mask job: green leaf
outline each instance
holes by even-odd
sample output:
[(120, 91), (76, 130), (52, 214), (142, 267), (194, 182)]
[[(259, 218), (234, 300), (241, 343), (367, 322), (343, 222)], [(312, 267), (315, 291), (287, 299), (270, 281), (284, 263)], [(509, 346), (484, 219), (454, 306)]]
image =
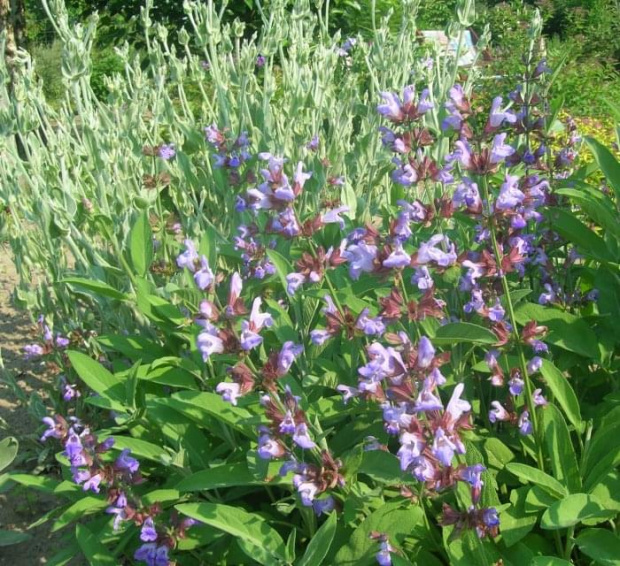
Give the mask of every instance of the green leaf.
[(75, 351), (68, 351), (67, 354), (72, 366), (85, 384), (104, 398), (110, 401), (112, 408), (119, 411), (124, 412), (125, 391), (122, 383), (111, 373), (99, 363), (85, 354)]
[(286, 276), (294, 271), (292, 267), (286, 258), (276, 251), (271, 249), (267, 249), (266, 252), (270, 260), (273, 264), (279, 277), (282, 284), (284, 290), (286, 291), (288, 285), (287, 284)]
[(0, 547), (4, 547), (9, 546), (23, 542), (30, 539), (31, 537), (29, 534), (16, 531), (10, 531), (0, 530)]
[(103, 335), (96, 338), (96, 342), (103, 347), (121, 353), (133, 362), (140, 360), (144, 362), (151, 362), (166, 355), (166, 351), (161, 346), (149, 339), (143, 336), (133, 335), (128, 336), (116, 335)]
[(571, 314), (552, 307), (547, 307), (532, 303), (522, 303), (515, 307), (515, 315), (518, 323), (524, 325), (533, 320), (549, 328), (549, 334), (544, 338), (546, 342), (587, 357), (598, 360), (600, 356), (597, 336), (589, 324), (583, 319)]
[(153, 259), (153, 239), (152, 230), (149, 221), (146, 209), (139, 215), (130, 232), (130, 254), (133, 266), (137, 274), (142, 277), (146, 275), (149, 269)]
[(581, 432), (583, 425), (581, 415), (579, 402), (575, 393), (569, 382), (555, 365), (547, 359), (543, 359), (541, 373), (546, 383), (548, 388), (564, 411), (568, 419), (578, 432)]
[(528, 514), (525, 507), (527, 494), (531, 488), (525, 486), (515, 490), (513, 489), (510, 496), (511, 506), (502, 512), (500, 518), (502, 537), (507, 547), (512, 546), (524, 538), (533, 528), (537, 521), (537, 516), (534, 514)]
[(541, 528), (548, 530), (554, 530), (566, 528), (576, 525), (584, 520), (593, 519), (603, 519), (613, 516), (613, 512), (606, 511), (600, 503), (593, 496), (581, 493), (569, 495), (563, 499), (550, 506), (544, 513), (541, 520)]
[(362, 462), (357, 472), (365, 474), (377, 482), (396, 484), (404, 481), (404, 475), (400, 468), (400, 464), (398, 458), (394, 455), (388, 452), (381, 450), (373, 450), (364, 452)]
[(115, 435), (111, 437), (115, 440), (113, 448), (119, 450), (130, 449), (132, 456), (143, 458), (149, 460), (168, 466), (171, 464), (172, 457), (165, 449), (155, 444), (136, 438)]
[(581, 489), (581, 480), (577, 458), (569, 432), (566, 423), (559, 410), (553, 405), (548, 405), (543, 412), (543, 427), (547, 450), (552, 466), (554, 475), (562, 484), (566, 486), (571, 493), (578, 493)]
[[(180, 492), (203, 491), (227, 487), (253, 485), (264, 485), (268, 481), (262, 481), (256, 478), (248, 469), (246, 461), (232, 464), (224, 464), (205, 470), (201, 470), (182, 480), (175, 486)], [(266, 477), (272, 477), (277, 476), (282, 463), (274, 462), (270, 464)]]
[(208, 392), (183, 391), (173, 394), (170, 398), (157, 400), (159, 404), (168, 406), (208, 428), (213, 425), (214, 418), (254, 439), (256, 435), (254, 428), (242, 424), (243, 420), (251, 419), (252, 414), (240, 407), (235, 407), (225, 401), (217, 394)]
[(532, 483), (539, 486), (549, 493), (557, 497), (563, 497), (569, 494), (565, 486), (553, 477), (538, 469), (524, 464), (510, 462), (506, 465), (505, 469), (527, 483)]
[(469, 342), (485, 344), (496, 344), (498, 340), (497, 336), (490, 330), (484, 327), (469, 323), (449, 323), (437, 329), (435, 337), (433, 339), (433, 343), (439, 345), (447, 345), (462, 342)]
[(606, 566), (620, 566), (620, 539), (612, 532), (608, 530), (597, 528), (583, 530), (576, 539), (576, 544), (583, 553), (594, 560), (599, 564)]
[(285, 561), (285, 547), (284, 542), (278, 532), (271, 527), (263, 517), (254, 513), (250, 513), (239, 507), (234, 507), (222, 504), (208, 503), (188, 503), (175, 506), (177, 510), (182, 514), (195, 519), (233, 536), (247, 540), (250, 544), (263, 549), (273, 558), (281, 561)]
[(568, 240), (572, 242), (585, 254), (595, 259), (606, 262), (613, 262), (615, 259), (614, 255), (610, 252), (604, 240), (591, 229), (577, 218), (572, 212), (563, 209), (555, 208), (550, 210), (549, 217), (555, 231)]
[(47, 493), (54, 493), (57, 488), (61, 485), (61, 482), (45, 476), (37, 476), (25, 474), (14, 473), (10, 473), (9, 478), (19, 484)]
[(58, 518), (53, 525), (51, 531), (55, 532), (63, 528), (73, 521), (78, 520), (87, 515), (95, 513), (108, 506), (108, 503), (104, 500), (90, 496), (86, 496), (68, 507)]
[(64, 283), (71, 284), (91, 292), (96, 295), (104, 296), (110, 298), (123, 301), (129, 299), (128, 295), (117, 290), (104, 282), (74, 277), (66, 278), (59, 281), (59, 283)]
[(0, 443), (0, 472), (7, 468), (14, 460), (18, 452), (19, 445), (17, 440), (13, 437), (5, 437)]
[(328, 553), (336, 532), (337, 524), (337, 514), (333, 511), (324, 523), (315, 534), (310, 541), (303, 556), (296, 566), (320, 566)]
[(614, 190), (617, 201), (620, 202), (620, 163), (606, 147), (592, 137), (586, 136), (585, 140), (593, 154), (595, 159), (610, 185)]
[(78, 524), (76, 527), (76, 539), (84, 555), (91, 566), (104, 566), (117, 564), (117, 561), (106, 547), (101, 544), (99, 537), (94, 535), (85, 525)]
[(424, 512), (421, 508), (408, 505), (404, 508), (402, 502), (392, 502), (384, 504), (365, 519), (360, 526), (356, 528), (346, 545), (340, 548), (332, 563), (341, 566), (362, 566), (374, 564), (377, 547), (376, 542), (370, 539), (371, 532), (375, 531), (389, 534), (391, 544), (396, 545), (401, 544), (405, 536), (411, 533), (418, 523), (422, 520)]
[(572, 566), (572, 563), (566, 560), (559, 558), (551, 556), (538, 556), (534, 557), (530, 563), (530, 566)]

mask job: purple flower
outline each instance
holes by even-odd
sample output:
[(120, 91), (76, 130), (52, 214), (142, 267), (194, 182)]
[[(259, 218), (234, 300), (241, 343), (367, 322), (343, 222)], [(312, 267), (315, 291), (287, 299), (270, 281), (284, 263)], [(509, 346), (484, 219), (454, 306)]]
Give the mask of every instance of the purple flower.
[(321, 516), (323, 514), (327, 514), (331, 512), (335, 507), (335, 502), (333, 497), (329, 496), (321, 499), (316, 499), (312, 502), (312, 506), (314, 511), (317, 516)]
[(467, 401), (460, 398), (464, 390), (464, 383), (458, 383), (454, 389), (449, 402), (446, 408), (446, 413), (450, 415), (452, 423), (460, 419), (461, 415), (471, 410), (471, 404)]
[(399, 457), (401, 470), (406, 471), (420, 456), (426, 445), (422, 436), (411, 432), (403, 432), (400, 437), (400, 442), (401, 446), (396, 454)]
[(457, 187), (453, 195), (453, 206), (465, 206), (469, 208), (475, 209), (481, 205), (481, 200), (477, 184), (466, 177), (463, 177), (462, 182)]
[[(455, 263), (457, 259), (457, 256), (454, 244), (444, 235), (439, 234), (430, 238), (428, 242), (422, 243), (418, 251), (417, 261), (421, 264), (425, 264), (434, 261), (440, 266), (447, 267)], [(446, 252), (436, 246), (442, 243), (444, 243), (448, 251)]]
[(197, 338), (197, 348), (201, 353), (204, 361), (206, 362), (211, 355), (215, 353), (224, 353), (225, 349), (223, 340), (213, 333), (218, 331), (213, 326), (211, 331), (205, 331), (200, 333)]
[(62, 434), (59, 429), (56, 425), (56, 423), (53, 418), (49, 417), (44, 417), (42, 420), (43, 423), (49, 427), (43, 434), (40, 440), (43, 442), (50, 438), (50, 437), (60, 439), (62, 438)]
[(543, 406), (548, 404), (548, 402), (544, 396), (542, 394), (542, 389), (539, 388), (534, 390), (532, 394), (532, 400), (535, 406)]
[(514, 209), (524, 201), (525, 195), (522, 191), (518, 189), (519, 178), (518, 176), (506, 175), (505, 182), (501, 185), (500, 193), (496, 201), (496, 208), (500, 210), (509, 210)]
[(526, 410), (519, 416), (518, 423), (519, 430), (522, 435), (530, 435), (533, 431), (533, 427), (531, 422), (529, 419), (529, 412)]
[(277, 367), (279, 375), (283, 375), (287, 373), (295, 360), (304, 350), (303, 345), (297, 345), (290, 341), (284, 343), (278, 357)]
[(295, 431), (292, 438), (297, 445), (303, 449), (311, 449), (316, 447), (316, 445), (309, 436), (307, 426), (305, 423), (301, 423), (296, 426)]
[(489, 419), (491, 423), (495, 423), (498, 421), (506, 421), (510, 419), (510, 415), (502, 405), (498, 401), (494, 401), (490, 403), (493, 408), (489, 412)]
[(63, 400), (68, 402), (72, 400), (81, 396), (80, 392), (77, 390), (77, 386), (72, 384), (64, 383), (62, 391)]
[(403, 268), (409, 265), (411, 260), (410, 256), (404, 251), (401, 245), (398, 242), (394, 247), (394, 249), (390, 255), (383, 262), (383, 266), (389, 268)]
[(200, 257), (201, 265), (201, 269), (194, 274), (194, 278), (197, 285), (201, 290), (205, 290), (213, 283), (214, 279), (214, 275), (209, 266), (207, 258), (204, 255)]
[(169, 550), (167, 546), (157, 546), (157, 544), (153, 542), (143, 544), (140, 548), (138, 548), (134, 554), (134, 559), (145, 562), (149, 566), (169, 566), (169, 561), (168, 552)]
[(533, 374), (541, 370), (543, 363), (543, 359), (538, 356), (536, 356), (530, 360), (527, 364), (527, 368), (528, 372), (529, 375)]
[(501, 109), (502, 101), (502, 97), (498, 96), (492, 101), (491, 111), (489, 119), (489, 123), (492, 128), (498, 128), (505, 122), (512, 124), (515, 123), (517, 118), (513, 112), (505, 109), (503, 110)]
[(497, 510), (492, 507), (484, 510), (482, 518), (484, 523), (487, 527), (492, 528), (498, 526), (500, 522)]
[(70, 429), (67, 441), (66, 441), (64, 453), (70, 462), (71, 466), (76, 467), (86, 465), (86, 460), (84, 454), (84, 449), (80, 438), (76, 432), (72, 429)]
[(426, 368), (430, 366), (434, 358), (435, 354), (435, 350), (430, 340), (426, 337), (422, 336), (418, 343), (418, 351), (417, 366), (421, 368)]
[(433, 455), (446, 467), (450, 466), (456, 450), (457, 450), (457, 446), (450, 440), (441, 427), (439, 427), (435, 432), (435, 437), (432, 448)]
[(137, 472), (139, 468), (139, 463), (136, 459), (129, 456), (132, 450), (128, 449), (124, 449), (121, 453), (117, 459), (115, 463), (115, 467), (120, 470), (124, 470), (133, 473)]
[(260, 458), (266, 460), (276, 459), (282, 457), (286, 452), (283, 446), (270, 435), (268, 429), (263, 429), (261, 435), (259, 436), (257, 453)]
[(328, 331), (321, 329), (315, 329), (310, 332), (310, 337), (313, 344), (319, 346), (325, 343), (332, 335)]
[(535, 339), (531, 340), (530, 344), (534, 351), (534, 352), (539, 353), (548, 353), (548, 346), (543, 342), (539, 340)]
[(504, 159), (515, 153), (515, 149), (511, 146), (504, 143), (507, 134), (503, 133), (495, 136), (493, 142), (491, 150), (490, 161), (493, 165), (499, 163)]
[(259, 54), (256, 59), (256, 67), (258, 68), (263, 68), (266, 62), (266, 58), (263, 55)]
[(524, 381), (520, 377), (516, 376), (511, 378), (509, 382), (509, 390), (511, 394), (516, 397), (522, 394), (524, 387)]
[(321, 218), (322, 224), (334, 223), (338, 223), (343, 230), (345, 225), (344, 219), (340, 218), (340, 214), (349, 212), (349, 206), (342, 206), (335, 209), (327, 211)]
[(70, 340), (65, 337), (64, 337), (59, 334), (57, 334), (56, 338), (55, 343), (58, 348), (65, 348), (70, 344)]
[(33, 358), (38, 357), (44, 354), (44, 350), (43, 347), (37, 344), (31, 344), (24, 347), (24, 359), (28, 360)]
[(382, 115), (395, 122), (401, 121), (404, 117), (404, 114), (401, 107), (401, 103), (399, 98), (395, 93), (389, 92), (381, 92), (384, 103), (377, 106), (377, 111)]
[(425, 266), (415, 268), (414, 274), (411, 279), (411, 283), (414, 284), (415, 283), (420, 290), (426, 290), (430, 289), (434, 286), (434, 282), (432, 277), (427, 267)]
[(439, 411), (443, 410), (443, 405), (440, 398), (433, 394), (432, 391), (428, 385), (428, 380), (425, 380), (424, 386), (420, 392), (414, 406), (416, 411), (420, 412), (433, 411)]
[(155, 527), (153, 520), (150, 516), (144, 521), (141, 530), (140, 539), (145, 542), (149, 542), (156, 541), (158, 536)]
[(497, 298), (496, 304), (492, 307), (488, 309), (488, 317), (491, 321), (496, 322), (502, 321), (505, 315), (505, 311), (500, 302)]
[(336, 390), (343, 394), (343, 401), (345, 404), (350, 400), (356, 396), (357, 396), (359, 392), (357, 388), (352, 387), (344, 385), (337, 385)]
[(236, 383), (220, 382), (216, 387), (216, 392), (221, 395), (223, 400), (229, 402), (233, 405), (237, 406), (237, 399), (240, 394), (240, 384)]
[(291, 273), (286, 276), (287, 286), (287, 293), (290, 295), (294, 295), (296, 292), (303, 284), (306, 280), (306, 278), (303, 274), (299, 273)]
[(364, 332), (364, 334), (368, 336), (375, 335), (382, 335), (385, 331), (385, 325), (381, 319), (381, 317), (372, 318), (368, 316), (369, 309), (365, 308), (360, 314), (358, 318), (356, 323), (356, 327)]
[(306, 145), (306, 148), (311, 151), (317, 151), (319, 147), (320, 140), (318, 135), (314, 135), (311, 139)]
[(556, 293), (552, 286), (548, 282), (543, 286), (547, 291), (546, 293), (542, 293), (539, 297), (538, 302), (541, 305), (545, 305), (551, 303), (555, 301), (557, 297)]
[(380, 566), (391, 566), (392, 562), (390, 552), (395, 551), (387, 541), (381, 542), (380, 551), (375, 555), (377, 562)]
[(195, 271), (195, 262), (198, 258), (198, 254), (194, 243), (190, 240), (186, 239), (184, 243), (186, 248), (186, 250), (177, 257), (177, 264), (179, 268), (186, 268), (193, 272)]
[(92, 491), (95, 493), (100, 493), (100, 485), (103, 478), (102, 478), (101, 474), (95, 474), (89, 478), (84, 482), (83, 489), (85, 491)]
[(158, 154), (160, 158), (167, 161), (173, 158), (176, 154), (175, 147), (174, 149), (174, 144), (163, 144), (159, 147)]
[(362, 272), (372, 272), (374, 269), (374, 262), (377, 255), (377, 247), (373, 245), (369, 245), (364, 242), (358, 242), (360, 243), (348, 246), (342, 255), (349, 262), (349, 273), (352, 279), (357, 280)]

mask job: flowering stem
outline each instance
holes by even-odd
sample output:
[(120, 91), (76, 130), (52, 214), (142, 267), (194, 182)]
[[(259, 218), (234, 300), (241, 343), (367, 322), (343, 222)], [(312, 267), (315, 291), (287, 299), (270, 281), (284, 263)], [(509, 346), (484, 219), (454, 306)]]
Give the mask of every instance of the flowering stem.
[(525, 405), (529, 411), (532, 424), (535, 442), (537, 450), (537, 460), (540, 471), (544, 471), (544, 460), (542, 448), (541, 429), (532, 399), (533, 390), (530, 378), (527, 369), (527, 365), (522, 347), (512, 300), (510, 294), (510, 290), (506, 276), (501, 267), (501, 259), (502, 257), (496, 235), (496, 227), (494, 219), (493, 212), (490, 208), (491, 204), (487, 176), (482, 177), (483, 196), (489, 207), (488, 217), (493, 250), (496, 262), (498, 274), (501, 280), (506, 304), (512, 328), (513, 339), (517, 349), (520, 365), (521, 372), (524, 380), (526, 395)]

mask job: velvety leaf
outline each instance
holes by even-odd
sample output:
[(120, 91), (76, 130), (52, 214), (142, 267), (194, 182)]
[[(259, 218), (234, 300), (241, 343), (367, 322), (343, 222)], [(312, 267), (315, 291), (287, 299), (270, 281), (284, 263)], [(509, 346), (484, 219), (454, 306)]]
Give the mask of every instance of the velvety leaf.
[(580, 550), (586, 555), (596, 561), (596, 563), (605, 566), (620, 566), (620, 538), (612, 532), (608, 530), (597, 528), (590, 528), (582, 531), (576, 538), (576, 543)]
[(66, 278), (59, 281), (59, 283), (65, 283), (70, 284), (91, 292), (96, 296), (98, 295), (122, 301), (129, 299), (128, 295), (117, 290), (105, 283), (97, 280), (93, 280), (74, 277)]
[(116, 407), (116, 410), (124, 411), (125, 392), (122, 383), (111, 373), (98, 362), (94, 360), (85, 354), (75, 351), (68, 351), (67, 354), (72, 366), (85, 384), (104, 398), (110, 401), (112, 407)]
[(157, 445), (141, 439), (123, 436), (113, 435), (114, 443), (114, 449), (118, 450), (131, 449), (131, 455), (138, 458), (142, 458), (168, 466), (170, 465), (172, 458), (169, 452)]
[(485, 344), (496, 344), (498, 340), (497, 336), (490, 330), (484, 327), (469, 323), (460, 322), (458, 323), (449, 323), (437, 329), (435, 336), (432, 343), (439, 345), (446, 345), (462, 342), (469, 342)]
[(503, 539), (507, 547), (512, 546), (524, 538), (533, 528), (537, 521), (537, 516), (534, 514), (527, 514), (525, 507), (526, 497), (530, 487), (523, 487), (511, 491), (511, 505), (501, 513), (500, 518), (501, 530)]
[(121, 353), (133, 362), (141, 359), (144, 363), (153, 361), (166, 355), (165, 351), (162, 347), (146, 337), (137, 335), (132, 335), (126, 336), (109, 334), (111, 335), (103, 335), (96, 338), (96, 342), (105, 348)]
[(364, 452), (361, 464), (357, 472), (365, 474), (377, 482), (396, 484), (405, 480), (405, 476), (400, 468), (400, 462), (396, 456), (388, 452), (381, 450), (373, 450)]
[(572, 566), (572, 563), (566, 560), (559, 558), (551, 556), (535, 556), (530, 563), (530, 566)]
[(287, 287), (287, 283), (286, 278), (289, 274), (294, 272), (294, 270), (286, 258), (276, 251), (271, 249), (267, 249), (267, 254), (270, 260), (273, 264), (276, 270), (276, 272), (282, 284), (284, 290), (286, 291)]
[(549, 327), (549, 333), (545, 338), (545, 342), (593, 359), (599, 359), (599, 353), (596, 335), (589, 324), (581, 318), (561, 310), (532, 303), (522, 303), (515, 307), (515, 315), (519, 324), (524, 325), (532, 320)]
[(117, 564), (117, 559), (112, 556), (110, 552), (105, 546), (101, 544), (99, 537), (94, 535), (85, 525), (78, 524), (76, 527), (76, 539), (84, 555), (91, 566), (112, 566)]
[(375, 563), (375, 555), (378, 550), (377, 543), (369, 538), (370, 533), (374, 531), (385, 533), (389, 533), (391, 545), (398, 544), (406, 535), (411, 533), (418, 522), (422, 521), (423, 513), (420, 507), (408, 506), (404, 508), (401, 502), (386, 503), (367, 517), (353, 533), (348, 543), (339, 550), (335, 556), (334, 563), (340, 566), (363, 566)]
[(568, 495), (568, 489), (553, 477), (538, 469), (524, 464), (516, 463), (510, 463), (506, 465), (506, 470), (527, 483), (532, 483), (539, 486), (554, 496), (561, 497)]
[(0, 441), (0, 472), (7, 468), (14, 460), (18, 452), (19, 446), (17, 439), (13, 437), (7, 437)]
[(147, 212), (143, 211), (136, 220), (130, 232), (130, 254), (133, 266), (137, 274), (142, 277), (146, 276), (153, 259), (153, 236)]
[(550, 404), (542, 412), (543, 418), (542, 420), (545, 440), (547, 447), (547, 452), (552, 465), (554, 475), (559, 482), (566, 486), (571, 493), (578, 493), (581, 489), (581, 480), (577, 458), (569, 432), (566, 423), (559, 410), (554, 405)]
[(337, 514), (333, 511), (327, 519), (314, 535), (307, 546), (305, 553), (296, 566), (320, 566), (328, 553), (336, 532), (337, 524)]
[(579, 433), (583, 428), (579, 402), (575, 393), (569, 382), (555, 365), (547, 359), (543, 359), (542, 366), (540, 371), (545, 380), (547, 386), (566, 415), (568, 419)]
[(558, 208), (550, 209), (549, 216), (555, 230), (562, 236), (576, 245), (581, 253), (601, 261), (612, 262), (616, 259), (607, 246), (604, 240), (590, 228), (582, 222), (570, 211)]
[(29, 534), (17, 531), (10, 531), (0, 530), (0, 547), (5, 547), (20, 543), (30, 539), (31, 537)]
[(68, 507), (58, 518), (52, 526), (52, 532), (58, 531), (72, 522), (80, 519), (84, 516), (98, 512), (109, 505), (107, 501), (91, 496), (86, 496)]
[[(182, 480), (175, 486), (180, 492), (203, 491), (227, 487), (251, 485), (264, 485), (268, 482), (257, 479), (248, 469), (246, 462), (240, 462), (233, 464), (224, 464), (213, 467), (207, 470), (201, 470)], [(274, 477), (278, 478), (278, 473), (282, 463), (280, 462), (274, 462), (269, 465), (268, 477)]]
[(541, 520), (541, 528), (549, 530), (554, 530), (561, 529), (573, 526), (587, 519), (604, 519), (610, 516), (610, 512), (605, 510), (601, 504), (592, 496), (581, 493), (569, 495), (563, 499), (558, 501), (548, 508), (544, 513)]
[(613, 189), (615, 193), (616, 199), (620, 201), (620, 164), (611, 152), (602, 144), (592, 137), (586, 136), (585, 140), (593, 154), (595, 159), (606, 178), (609, 184)]
[(182, 514), (193, 518), (235, 537), (243, 538), (255, 546), (262, 548), (271, 555), (272, 559), (285, 561), (285, 549), (284, 542), (278, 533), (261, 516), (254, 513), (250, 513), (239, 507), (234, 507), (222, 504), (208, 503), (187, 503), (178, 505), (175, 508)]

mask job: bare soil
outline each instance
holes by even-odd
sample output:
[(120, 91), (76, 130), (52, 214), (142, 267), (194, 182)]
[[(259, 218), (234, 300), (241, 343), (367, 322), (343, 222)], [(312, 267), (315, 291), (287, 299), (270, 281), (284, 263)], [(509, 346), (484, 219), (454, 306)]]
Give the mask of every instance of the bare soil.
[[(28, 411), (26, 404), (20, 401), (11, 387), (6, 384), (5, 379), (13, 377), (27, 401), (34, 391), (45, 399), (45, 387), (53, 383), (54, 377), (47, 373), (45, 367), (35, 360), (23, 360), (23, 347), (36, 340), (37, 330), (28, 316), (11, 306), (11, 294), (17, 282), (17, 276), (12, 261), (11, 251), (7, 246), (0, 244), (0, 348), (4, 369), (0, 368), (0, 439), (9, 436), (17, 437), (20, 443), (20, 451), (13, 467), (28, 472), (34, 468), (39, 447), (36, 438), (40, 425)], [(59, 504), (54, 499), (19, 486), (0, 488), (0, 529), (31, 534), (31, 539), (19, 544), (0, 548), (0, 566), (33, 566), (47, 563), (52, 556), (62, 549), (61, 539), (64, 533), (50, 533), (51, 521), (29, 530), (29, 525)]]

